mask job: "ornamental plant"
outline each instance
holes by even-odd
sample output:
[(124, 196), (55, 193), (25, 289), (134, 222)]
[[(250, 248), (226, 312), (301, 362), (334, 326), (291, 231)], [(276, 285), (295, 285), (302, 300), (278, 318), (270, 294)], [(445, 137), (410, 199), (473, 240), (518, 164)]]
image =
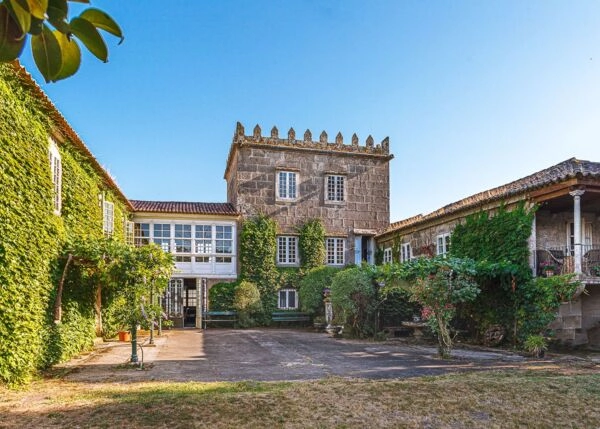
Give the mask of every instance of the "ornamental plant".
[(321, 266), (312, 269), (304, 276), (300, 282), (299, 297), (300, 304), (302, 311), (312, 315), (324, 315), (324, 300), (323, 291), (327, 288), (331, 288), (332, 283), (335, 276), (341, 269), (329, 266)]
[(354, 267), (342, 270), (335, 275), (331, 287), (331, 300), (333, 307), (334, 319), (344, 324), (344, 333), (357, 337), (366, 337), (374, 334), (372, 321), (376, 313), (377, 303), (377, 296), (373, 279), (372, 273), (359, 267)]

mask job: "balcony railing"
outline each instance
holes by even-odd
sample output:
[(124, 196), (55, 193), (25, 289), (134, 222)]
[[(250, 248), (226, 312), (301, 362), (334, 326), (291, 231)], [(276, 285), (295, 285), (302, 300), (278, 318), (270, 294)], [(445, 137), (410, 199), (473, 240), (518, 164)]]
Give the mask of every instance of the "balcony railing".
[[(552, 247), (536, 250), (536, 271), (537, 275), (543, 275), (548, 267), (554, 267), (554, 272), (558, 274), (567, 274), (575, 272), (575, 255), (574, 248), (564, 247)], [(588, 276), (600, 277), (600, 245), (582, 245), (582, 262), (581, 260), (582, 273)]]

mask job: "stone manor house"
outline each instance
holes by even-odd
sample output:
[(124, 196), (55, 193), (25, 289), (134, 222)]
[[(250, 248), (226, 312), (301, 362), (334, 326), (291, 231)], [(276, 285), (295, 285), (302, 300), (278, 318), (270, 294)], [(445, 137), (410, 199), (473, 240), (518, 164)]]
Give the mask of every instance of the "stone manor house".
[[(532, 270), (539, 276), (542, 262), (552, 261), (560, 271), (576, 273), (586, 286), (586, 292), (563, 305), (554, 326), (562, 339), (571, 343), (600, 345), (600, 218), (600, 163), (571, 159), (500, 187), (485, 191), (444, 207), (432, 213), (390, 223), (389, 165), (392, 158), (388, 137), (376, 144), (370, 135), (363, 143), (355, 134), (346, 142), (340, 132), (332, 139), (324, 131), (315, 139), (309, 129), (299, 139), (292, 127), (283, 136), (275, 126), (266, 136), (258, 125), (248, 134), (240, 122), (236, 126), (224, 171), (228, 197), (222, 202), (139, 201), (126, 198), (109, 174), (105, 172), (75, 132), (29, 75), (18, 65), (13, 64), (3, 77), (18, 97), (25, 94), (38, 102), (44, 136), (35, 148), (36, 165), (46, 164), (43, 180), (48, 186), (38, 192), (50, 201), (55, 220), (64, 224), (74, 234), (78, 234), (78, 222), (86, 222), (100, 234), (111, 235), (137, 245), (153, 242), (174, 255), (177, 270), (170, 283), (164, 302), (165, 309), (181, 327), (200, 327), (202, 310), (208, 308), (207, 291), (214, 283), (236, 279), (239, 272), (238, 239), (242, 219), (261, 212), (275, 219), (279, 225), (276, 262), (280, 266), (299, 266), (297, 227), (307, 220), (319, 218), (326, 229), (326, 264), (337, 266), (375, 262), (376, 249), (383, 251), (384, 262), (403, 261), (428, 253), (445, 254), (451, 245), (450, 238), (454, 226), (470, 214), (481, 210), (494, 212), (502, 203), (510, 207), (522, 201), (539, 205), (530, 242)], [(296, 308), (299, 302), (293, 289), (280, 304), (285, 309)], [(18, 183), (5, 180), (3, 192), (18, 192)], [(2, 145), (24, 145), (18, 137), (2, 140)], [(90, 185), (90, 179), (72, 180), (76, 175), (94, 178), (97, 185)], [(83, 215), (80, 209), (87, 204), (93, 216)], [(401, 243), (399, 253), (392, 252), (394, 240)], [(4, 202), (0, 208), (10, 210), (10, 202)], [(19, 209), (26, 213), (26, 202)]]

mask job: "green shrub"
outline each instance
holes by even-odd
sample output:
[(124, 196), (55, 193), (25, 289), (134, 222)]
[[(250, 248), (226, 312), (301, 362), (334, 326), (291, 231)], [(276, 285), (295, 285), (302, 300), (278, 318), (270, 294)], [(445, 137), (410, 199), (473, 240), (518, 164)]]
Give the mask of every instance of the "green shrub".
[(354, 267), (340, 271), (336, 274), (331, 285), (331, 297), (335, 320), (344, 323), (344, 334), (356, 337), (363, 337), (375, 334), (373, 319), (377, 305), (376, 299), (376, 292), (374, 287), (372, 275), (369, 272), (358, 267)]
[(300, 282), (299, 297), (300, 305), (302, 311), (313, 315), (324, 315), (323, 289), (331, 287), (333, 279), (340, 269), (328, 266), (321, 266), (312, 269), (306, 274)]
[(235, 290), (233, 305), (234, 309), (238, 312), (238, 322), (240, 327), (243, 328), (252, 327), (257, 325), (257, 317), (260, 317), (263, 309), (260, 291), (254, 283), (247, 281), (241, 281)]
[(238, 286), (239, 282), (221, 282), (213, 285), (209, 290), (209, 307), (211, 311), (227, 311), (234, 308), (234, 300), (236, 287)]

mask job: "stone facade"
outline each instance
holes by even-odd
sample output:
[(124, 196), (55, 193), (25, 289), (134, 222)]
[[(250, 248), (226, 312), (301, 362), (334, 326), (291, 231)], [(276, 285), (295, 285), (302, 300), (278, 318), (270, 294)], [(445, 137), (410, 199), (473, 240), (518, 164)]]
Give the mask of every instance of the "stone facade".
[[(329, 142), (325, 132), (321, 133), (318, 141), (313, 141), (311, 132), (307, 129), (302, 140), (297, 140), (293, 128), (289, 131), (286, 139), (279, 138), (277, 128), (273, 128), (269, 137), (262, 136), (260, 128), (256, 126), (252, 135), (245, 135), (243, 126), (238, 123), (227, 162), (225, 177), (227, 182), (228, 200), (245, 217), (263, 212), (276, 220), (281, 234), (295, 234), (299, 226), (309, 219), (317, 218), (322, 221), (328, 236), (347, 238), (345, 263), (355, 262), (355, 242), (357, 237), (367, 237), (371, 239), (376, 233), (385, 229), (389, 224), (389, 162), (393, 157), (389, 152), (389, 142), (387, 138), (375, 146), (372, 137), (368, 137), (364, 146), (359, 146), (357, 135), (353, 136), (350, 145), (343, 144), (343, 137), (338, 133), (334, 142)], [(280, 198), (277, 181), (280, 172), (294, 173), (296, 197), (290, 199)], [(343, 201), (328, 201), (328, 176), (343, 176)], [(369, 260), (364, 254), (362, 259)]]

